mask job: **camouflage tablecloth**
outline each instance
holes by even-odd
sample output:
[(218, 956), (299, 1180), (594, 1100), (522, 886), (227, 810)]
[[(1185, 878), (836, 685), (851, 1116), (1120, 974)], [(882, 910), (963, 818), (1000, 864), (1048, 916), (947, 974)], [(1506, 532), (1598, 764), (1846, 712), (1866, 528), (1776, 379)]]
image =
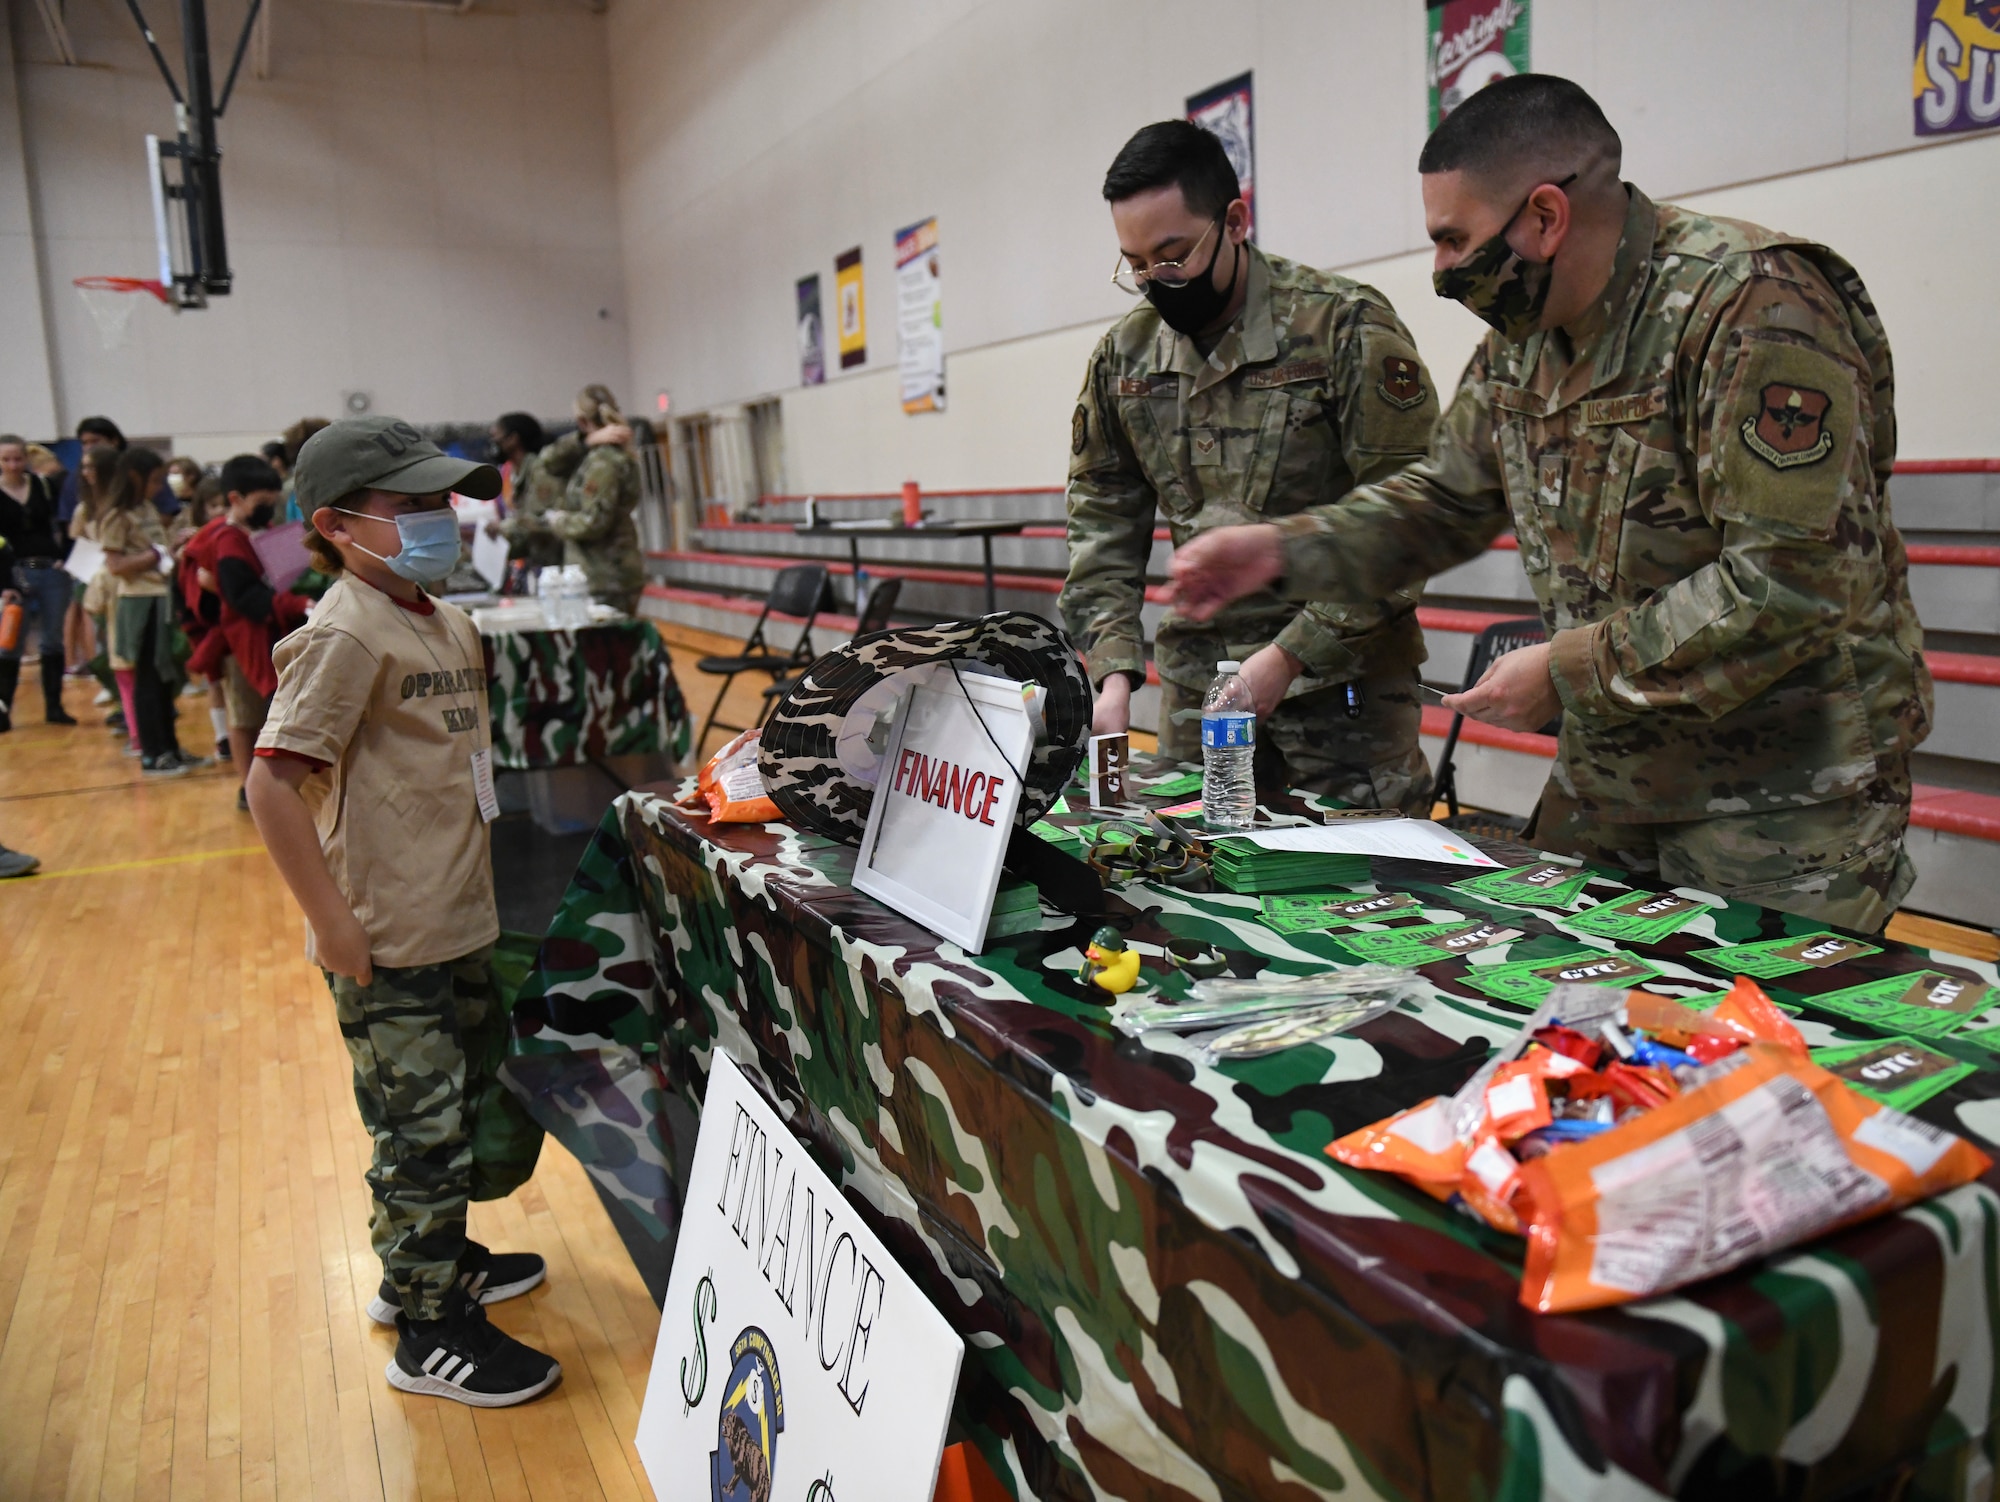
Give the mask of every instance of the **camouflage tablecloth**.
[[(1446, 889), (1455, 872), (1376, 862), (1377, 888), (1418, 893), (1429, 911), (1504, 918), (1524, 935), (1503, 948), (1426, 967), (1430, 996), (1336, 1040), (1222, 1068), (1116, 1033), (1072, 978), (1089, 926), (1058, 916), (973, 958), (848, 887), (852, 852), (782, 826), (717, 826), (645, 791), (621, 798), (596, 835), (518, 1005), (511, 1074), (539, 1116), (638, 1221), (666, 1237), (677, 1215), (663, 1092), (698, 1093), (718, 1045), (754, 1077), (969, 1344), (954, 1422), (1022, 1498), (1525, 1499), (1987, 1497), (1993, 1472), (1996, 1325), (2000, 1320), (2000, 1176), (1667, 1298), (1579, 1316), (1536, 1317), (1517, 1302), (1521, 1247), (1387, 1178), (1337, 1166), (1321, 1151), (1334, 1137), (1459, 1084), (1528, 1008), (1489, 999), (1464, 983), (1474, 965), (1611, 945), (1562, 936), (1540, 915)], [(1352, 961), (1331, 933), (1275, 933), (1252, 897), (1183, 894), (1137, 882), (1120, 890), (1137, 941), (1198, 937), (1224, 947), (1238, 972), (1304, 972)], [(1697, 947), (1815, 930), (1783, 914), (1731, 904), (1645, 952), (1665, 993), (1708, 994), (1725, 983), (1686, 956)], [(1769, 986), (1781, 1000), (1928, 966), (1994, 984), (1994, 966), (1885, 944), (1883, 952)], [(1990, 1143), (2000, 1135), (2000, 1075), (1982, 1069), (1917, 1113)], [(1815, 1045), (1867, 1034), (1808, 1014), (1801, 1024)], [(1172, 993), (1186, 982), (1148, 959), (1144, 979)], [(1601, 900), (1627, 889), (1606, 875), (1590, 889)]]
[(573, 630), (512, 630), (484, 633), (496, 769), (531, 770), (581, 765), (603, 756), (664, 753), (683, 758), (690, 748), (691, 722), (665, 645), (650, 621), (617, 621)]

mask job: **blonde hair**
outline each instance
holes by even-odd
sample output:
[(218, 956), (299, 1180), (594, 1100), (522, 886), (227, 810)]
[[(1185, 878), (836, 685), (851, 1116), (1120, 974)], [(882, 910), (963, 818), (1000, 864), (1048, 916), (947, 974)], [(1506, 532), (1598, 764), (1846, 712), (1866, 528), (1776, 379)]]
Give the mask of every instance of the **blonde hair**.
[(590, 430), (609, 425), (624, 425), (626, 420), (617, 399), (605, 385), (593, 383), (583, 388), (575, 399), (575, 411), (579, 424)]

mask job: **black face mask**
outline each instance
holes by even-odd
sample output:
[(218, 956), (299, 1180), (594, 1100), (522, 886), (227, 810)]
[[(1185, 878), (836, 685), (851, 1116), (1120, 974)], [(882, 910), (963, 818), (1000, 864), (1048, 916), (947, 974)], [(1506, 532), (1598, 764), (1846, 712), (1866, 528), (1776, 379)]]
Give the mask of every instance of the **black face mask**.
[(274, 503), (260, 503), (253, 508), (246, 519), (246, 524), (253, 530), (262, 530), (270, 524), (275, 513)]
[(1227, 234), (1220, 235), (1207, 265), (1201, 273), (1179, 287), (1169, 287), (1150, 281), (1146, 284), (1145, 295), (1167, 325), (1179, 333), (1193, 337), (1216, 322), (1233, 296), (1240, 268), (1241, 246), (1231, 246), (1236, 256), (1228, 284), (1220, 290), (1213, 285), (1212, 272)]

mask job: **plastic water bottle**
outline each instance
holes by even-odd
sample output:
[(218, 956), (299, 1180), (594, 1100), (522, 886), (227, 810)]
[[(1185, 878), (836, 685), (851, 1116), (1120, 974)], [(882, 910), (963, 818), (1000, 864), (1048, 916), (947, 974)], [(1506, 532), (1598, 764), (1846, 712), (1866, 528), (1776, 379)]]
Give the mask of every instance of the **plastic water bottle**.
[(578, 565), (566, 565), (563, 570), (562, 591), (562, 613), (565, 629), (576, 629), (587, 624), (589, 603), (587, 585), (583, 569)]
[(1240, 675), (1241, 663), (1228, 660), (1217, 663), (1217, 672), (1204, 697), (1202, 713), (1203, 777), (1203, 818), (1210, 831), (1248, 830), (1254, 823), (1255, 806), (1254, 763), (1256, 728), (1253, 694)]

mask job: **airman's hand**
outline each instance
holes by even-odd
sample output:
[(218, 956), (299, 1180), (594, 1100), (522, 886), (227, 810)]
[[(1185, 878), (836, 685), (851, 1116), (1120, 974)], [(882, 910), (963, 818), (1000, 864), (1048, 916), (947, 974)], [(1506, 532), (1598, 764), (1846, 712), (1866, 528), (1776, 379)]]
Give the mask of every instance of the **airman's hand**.
[(1204, 533), (1176, 550), (1170, 563), (1171, 603), (1177, 614), (1197, 622), (1209, 620), (1231, 601), (1252, 593), (1279, 578), (1284, 569), (1280, 533), (1269, 525), (1229, 526)]
[(1561, 712), (1561, 703), (1550, 672), (1551, 645), (1544, 643), (1510, 652), (1495, 660), (1472, 689), (1443, 698), (1445, 708), (1502, 728), (1535, 732)]

